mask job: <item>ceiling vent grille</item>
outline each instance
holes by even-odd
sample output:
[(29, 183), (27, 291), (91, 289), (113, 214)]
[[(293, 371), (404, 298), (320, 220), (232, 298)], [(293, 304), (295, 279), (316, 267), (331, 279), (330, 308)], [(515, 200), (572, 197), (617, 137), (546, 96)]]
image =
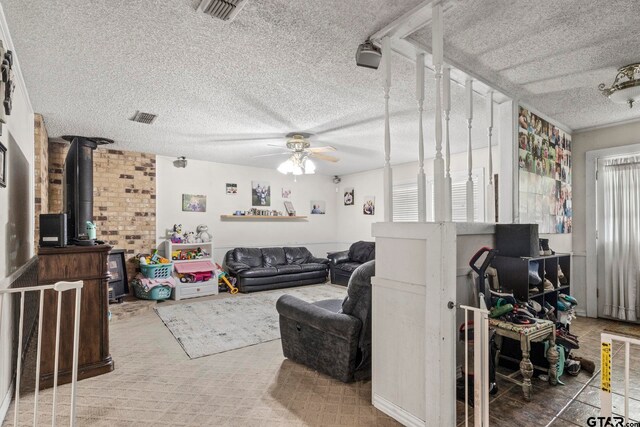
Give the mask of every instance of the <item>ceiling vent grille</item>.
[(248, 0), (201, 0), (198, 10), (211, 16), (225, 21), (232, 21), (244, 6)]
[(155, 120), (157, 117), (157, 115), (149, 113), (142, 112), (140, 111), (136, 111), (136, 112), (131, 120), (135, 122), (151, 125)]

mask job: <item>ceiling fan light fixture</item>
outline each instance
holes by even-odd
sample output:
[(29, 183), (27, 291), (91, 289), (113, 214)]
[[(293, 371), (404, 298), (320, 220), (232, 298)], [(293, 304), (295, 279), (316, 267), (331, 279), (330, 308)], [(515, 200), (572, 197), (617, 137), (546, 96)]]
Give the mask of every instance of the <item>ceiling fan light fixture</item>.
[(308, 158), (307, 158), (304, 163), (304, 170), (305, 174), (314, 174), (316, 169), (316, 167), (313, 161)]
[(634, 103), (640, 100), (640, 62), (632, 64), (619, 68), (616, 76), (612, 85), (608, 87), (602, 82), (597, 88), (614, 103), (628, 104), (631, 109)]
[(284, 174), (293, 173), (294, 169), (294, 167), (293, 163), (291, 159), (287, 159), (287, 160), (280, 164), (277, 169), (280, 173)]

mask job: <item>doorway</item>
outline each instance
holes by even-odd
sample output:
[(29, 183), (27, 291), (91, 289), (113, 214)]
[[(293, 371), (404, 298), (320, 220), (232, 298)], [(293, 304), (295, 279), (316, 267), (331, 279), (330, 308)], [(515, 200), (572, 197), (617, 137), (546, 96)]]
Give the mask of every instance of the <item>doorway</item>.
[(640, 323), (640, 191), (640, 153), (599, 156), (596, 161), (596, 233), (597, 265), (597, 317)]

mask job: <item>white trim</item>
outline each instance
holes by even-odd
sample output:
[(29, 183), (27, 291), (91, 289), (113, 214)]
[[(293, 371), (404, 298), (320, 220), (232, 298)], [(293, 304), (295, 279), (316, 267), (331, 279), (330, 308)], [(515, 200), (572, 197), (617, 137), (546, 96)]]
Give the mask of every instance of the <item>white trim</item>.
[(585, 190), (586, 198), (585, 202), (586, 218), (586, 269), (585, 273), (586, 279), (586, 315), (589, 317), (598, 317), (598, 312), (597, 290), (598, 286), (597, 279), (598, 274), (597, 269), (597, 244), (596, 235), (597, 229), (596, 210), (586, 208), (596, 206), (596, 175), (595, 173), (597, 161), (600, 158), (636, 153), (640, 152), (640, 143), (631, 145), (613, 147), (605, 149), (586, 151), (585, 174), (586, 172), (585, 181), (586, 186)]
[(380, 396), (376, 394), (373, 394), (372, 401), (373, 406), (389, 416), (393, 418), (405, 426), (416, 427), (425, 427), (425, 421), (413, 415), (400, 407)]
[(578, 134), (592, 131), (606, 128), (624, 125), (640, 122), (640, 117), (636, 117), (634, 118), (628, 119), (607, 123), (592, 126), (581, 128), (574, 130), (574, 134)]
[(34, 111), (30, 100), (18, 58), (13, 42), (10, 35), (9, 29), (2, 5), (0, 3), (0, 28), (5, 49), (7, 50), (11, 50), (13, 54), (14, 67), (13, 68), (14, 76), (24, 95), (28, 110), (32, 112)]
[(13, 396), (14, 388), (14, 381), (12, 380), (10, 384), (6, 394), (4, 397), (0, 406), (0, 424), (1, 426), (4, 422), (10, 406)]

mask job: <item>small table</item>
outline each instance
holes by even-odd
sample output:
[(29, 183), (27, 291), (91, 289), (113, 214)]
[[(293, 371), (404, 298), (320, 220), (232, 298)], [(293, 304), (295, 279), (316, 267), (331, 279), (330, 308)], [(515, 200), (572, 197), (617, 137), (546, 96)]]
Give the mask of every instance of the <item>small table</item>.
[[(532, 385), (531, 381), (534, 371), (534, 366), (530, 359), (531, 343), (549, 341), (550, 343), (546, 356), (549, 363), (549, 382), (553, 385), (557, 384), (557, 364), (559, 357), (556, 347), (555, 340), (555, 326), (554, 322), (546, 320), (538, 320), (534, 325), (520, 325), (496, 319), (489, 319), (489, 325), (496, 331), (496, 342), (498, 349), (495, 360), (495, 364), (497, 368), (501, 353), (502, 338), (505, 337), (513, 339), (520, 342), (522, 353), (522, 358), (520, 362), (520, 370), (508, 375), (501, 374), (496, 372), (497, 376), (521, 386), (525, 400), (529, 401), (531, 397), (531, 393)], [(523, 378), (522, 382), (515, 379), (517, 374), (521, 374)]]

